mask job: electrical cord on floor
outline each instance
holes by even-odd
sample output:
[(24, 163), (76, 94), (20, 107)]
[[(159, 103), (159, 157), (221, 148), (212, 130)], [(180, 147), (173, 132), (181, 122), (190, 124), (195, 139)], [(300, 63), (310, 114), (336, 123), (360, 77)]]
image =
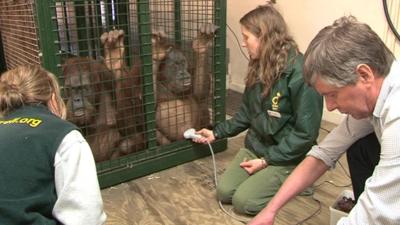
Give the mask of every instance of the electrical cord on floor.
[[(308, 217), (301, 221), (296, 224), (297, 225), (299, 225), (303, 223), (309, 219), (317, 215), (321, 212), (321, 207), (322, 209), (321, 202), (313, 196), (315, 195), (313, 193), (312, 198), (312, 199), (318, 203), (318, 209), (312, 214)], [(342, 185), (338, 185), (333, 182), (334, 181), (328, 180), (326, 180), (318, 184), (312, 186), (315, 188), (317, 188), (326, 183), (330, 184), (336, 187), (348, 187), (352, 185), (350, 182), (350, 184)], [(345, 174), (349, 179), (350, 177), (350, 176), (347, 171), (344, 167), (340, 161), (338, 161), (339, 164), (343, 170)]]
[[(351, 182), (348, 184), (343, 185), (339, 185), (335, 183), (331, 180), (326, 180), (318, 184), (314, 185), (314, 187), (318, 187), (324, 184), (324, 183), (328, 183), (336, 187), (349, 187), (353, 184)], [(340, 161), (337, 161), (340, 166), (342, 169), (344, 173), (349, 179), (351, 178), (348, 172)]]
[[(311, 215), (300, 221), (295, 224), (295, 225), (299, 225), (303, 223), (308, 220), (317, 215), (321, 212), (322, 205), (320, 201), (321, 200), (315, 199), (314, 194), (311, 196), (314, 201), (318, 203), (318, 207)], [(214, 181), (214, 182), (216, 189), (218, 185), (217, 176), (217, 171), (216, 162), (213, 149), (211, 144), (209, 143), (207, 143), (209, 147), (212, 158), (213, 165)], [(251, 221), (246, 219), (240, 218), (228, 212), (223, 206), (221, 201), (218, 201), (219, 206), (222, 211), (229, 216), (238, 221), (244, 224), (246, 224)], [(336, 186), (338, 187), (342, 187), (335, 184), (331, 181), (325, 181), (318, 185), (313, 186), (316, 187), (317, 187), (321, 185), (326, 182)]]
[(352, 183), (341, 185), (339, 185), (334, 182), (330, 180), (327, 180), (323, 181), (320, 183), (313, 186), (314, 187), (316, 188), (326, 183), (328, 183), (336, 187), (349, 187), (353, 184)]
[(302, 224), (313, 217), (317, 215), (321, 212), (322, 205), (320, 201), (321, 200), (316, 199), (314, 196), (314, 194), (311, 196), (314, 201), (318, 203), (318, 206), (317, 210), (316, 210), (310, 215), (304, 219), (296, 223), (295, 225), (299, 225)]
[[(314, 193), (312, 196), (312, 199), (318, 203), (318, 207), (316, 211), (306, 218), (302, 220), (295, 224), (295, 225), (299, 225), (303, 223), (308, 220), (317, 215), (321, 212), (322, 205), (320, 201), (319, 200), (315, 198)], [(317, 188), (326, 183), (328, 183), (336, 187), (348, 187), (352, 185), (350, 182), (350, 184), (342, 185), (338, 185), (333, 182), (334, 181), (328, 180), (326, 180), (318, 184), (312, 186), (315, 188)], [(350, 177), (348, 173), (342, 164), (338, 161), (339, 164), (343, 170), (346, 176)]]
[[(211, 153), (213, 165), (214, 181), (214, 182), (216, 189), (218, 185), (217, 176), (217, 171), (216, 162), (213, 149), (211, 144), (208, 141), (208, 145)], [(246, 224), (250, 221), (238, 217), (228, 212), (223, 206), (221, 201), (219, 200), (218, 199), (218, 203), (221, 210), (226, 214), (236, 220), (243, 223), (244, 224)]]
[(343, 164), (339, 161), (338, 162), (338, 163), (344, 172), (344, 173), (348, 178), (352, 178), (351, 177), (348, 171), (344, 168)]

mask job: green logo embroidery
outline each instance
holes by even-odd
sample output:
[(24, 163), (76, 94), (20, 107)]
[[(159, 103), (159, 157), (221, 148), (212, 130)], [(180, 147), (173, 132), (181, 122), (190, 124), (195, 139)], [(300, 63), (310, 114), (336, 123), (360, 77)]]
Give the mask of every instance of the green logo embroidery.
[(0, 120), (0, 125), (13, 124), (25, 124), (29, 125), (29, 126), (34, 128), (38, 126), (42, 123), (42, 120), (33, 118), (29, 118), (23, 117), (24, 118), (19, 117), (8, 120)]
[(277, 92), (275, 96), (273, 97), (271, 101), (272, 103), (272, 110), (277, 111), (279, 111), (279, 100), (281, 96), (280, 92)]

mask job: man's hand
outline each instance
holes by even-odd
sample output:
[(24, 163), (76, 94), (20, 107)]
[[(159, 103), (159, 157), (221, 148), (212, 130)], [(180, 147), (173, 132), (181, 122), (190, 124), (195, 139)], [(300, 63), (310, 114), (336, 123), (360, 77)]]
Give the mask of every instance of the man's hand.
[(251, 159), (253, 160), (243, 161), (240, 165), (241, 167), (246, 170), (249, 175), (251, 175), (260, 170), (266, 168), (267, 165), (264, 159)]
[(275, 215), (277, 214), (270, 212), (269, 212), (267, 208), (264, 208), (263, 210), (248, 223), (248, 225), (273, 225), (274, 223)]

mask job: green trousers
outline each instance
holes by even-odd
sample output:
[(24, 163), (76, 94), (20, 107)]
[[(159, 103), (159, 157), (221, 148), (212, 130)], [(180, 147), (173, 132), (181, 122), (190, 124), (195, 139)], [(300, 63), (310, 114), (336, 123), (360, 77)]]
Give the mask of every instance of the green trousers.
[(247, 214), (254, 215), (261, 211), (277, 192), (282, 184), (296, 166), (295, 165), (289, 166), (272, 166), (270, 165), (252, 175), (250, 175), (238, 165), (245, 160), (249, 160), (259, 158), (249, 150), (242, 147), (219, 180), (217, 188), (217, 198), (224, 203), (232, 203), (236, 212)]

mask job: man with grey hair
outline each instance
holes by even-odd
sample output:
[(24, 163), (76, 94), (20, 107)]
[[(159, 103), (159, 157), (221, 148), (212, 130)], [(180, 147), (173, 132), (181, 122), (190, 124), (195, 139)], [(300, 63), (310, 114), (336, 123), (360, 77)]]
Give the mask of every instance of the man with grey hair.
[(337, 223), (341, 225), (349, 224), (360, 225), (379, 225), (400, 224), (400, 201), (399, 197), (400, 183), (400, 106), (398, 102), (400, 98), (400, 64), (376, 33), (367, 25), (357, 21), (353, 16), (339, 18), (333, 25), (323, 28), (311, 42), (305, 54), (304, 69), (305, 81), (315, 88), (325, 99), (327, 109), (331, 111), (337, 109), (348, 116), (317, 146), (313, 146), (306, 157), (287, 179), (279, 191), (270, 202), (249, 224), (254, 225), (263, 225), (272, 224), (280, 208), (304, 189), (312, 184), (329, 169), (334, 167), (336, 162), (347, 149), (358, 140), (374, 132), (381, 145), (379, 161), (370, 177), (366, 180), (364, 190), (359, 197), (356, 204), (347, 217), (343, 217)]

